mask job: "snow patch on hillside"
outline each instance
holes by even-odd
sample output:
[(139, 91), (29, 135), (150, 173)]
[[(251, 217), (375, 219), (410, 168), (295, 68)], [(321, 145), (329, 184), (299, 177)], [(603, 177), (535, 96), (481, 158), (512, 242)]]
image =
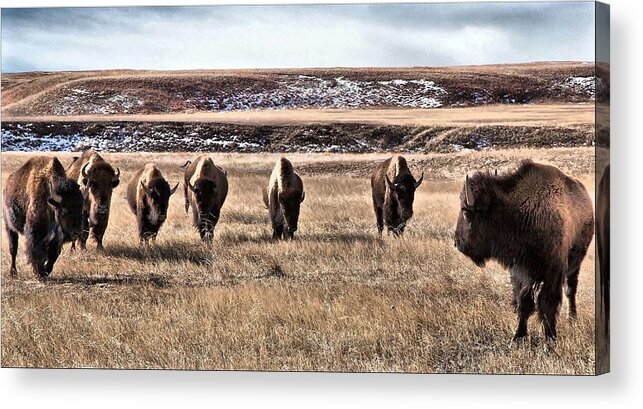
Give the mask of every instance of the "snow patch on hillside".
[(219, 101), (212, 97), (209, 98), (212, 108), (226, 111), (243, 109), (308, 108), (356, 108), (376, 106), (383, 106), (425, 108), (435, 108), (443, 105), (439, 99), (448, 93), (432, 81), (423, 79), (417, 80), (405, 80), (399, 79), (384, 81), (365, 81), (351, 80), (341, 76), (330, 79), (311, 76), (300, 75), (295, 78), (280, 81), (279, 86), (274, 89), (258, 92), (246, 93), (242, 91), (234, 95), (223, 98)]
[(77, 88), (68, 88), (64, 90), (64, 95), (62, 98), (62, 103), (51, 107), (54, 115), (113, 114), (131, 113), (133, 109), (144, 105), (144, 101), (137, 97), (126, 94), (115, 94), (104, 91), (94, 91), (81, 87)]
[(595, 97), (596, 85), (596, 76), (588, 76), (584, 77), (578, 76), (573, 76), (565, 79), (562, 83), (558, 84), (559, 87), (564, 89), (569, 90), (578, 95), (585, 96), (589, 96), (592, 101)]

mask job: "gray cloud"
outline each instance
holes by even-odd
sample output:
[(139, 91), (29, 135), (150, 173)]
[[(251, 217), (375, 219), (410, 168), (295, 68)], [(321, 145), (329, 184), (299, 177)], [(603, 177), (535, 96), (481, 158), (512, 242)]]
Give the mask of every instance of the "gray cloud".
[(67, 70), (121, 68), (162, 69), (342, 66), (439, 66), (461, 64), (505, 63), (544, 60), (594, 60), (594, 6), (592, 2), (569, 3), (511, 3), (257, 6), (84, 8), (2, 9), (2, 71)]

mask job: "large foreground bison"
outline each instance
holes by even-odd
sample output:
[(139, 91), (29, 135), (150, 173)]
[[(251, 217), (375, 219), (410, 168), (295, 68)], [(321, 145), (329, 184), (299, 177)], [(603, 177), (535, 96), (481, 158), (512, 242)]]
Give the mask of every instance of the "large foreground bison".
[(186, 213), (191, 205), (192, 209), (194, 226), (198, 229), (202, 241), (211, 242), (214, 235), (215, 227), (219, 219), (221, 209), (226, 199), (228, 188), (228, 183), (226, 174), (222, 169), (215, 165), (211, 158), (206, 155), (202, 155), (192, 162), (188, 161), (185, 165), (184, 186), (185, 207)]
[[(83, 212), (83, 231), (77, 241), (81, 249), (85, 249), (87, 240), (90, 236), (96, 243), (99, 250), (103, 249), (102, 241), (108, 224), (109, 218), (111, 198), (113, 189), (119, 185), (120, 170), (116, 170), (97, 153), (92, 150), (87, 150), (71, 164), (67, 171), (68, 177), (78, 181), (79, 185), (88, 191)], [(74, 243), (71, 248), (76, 248)]]
[(372, 197), (379, 236), (385, 227), (396, 236), (402, 234), (407, 223), (413, 214), (413, 205), (415, 192), (422, 182), (424, 174), (416, 181), (410, 172), (405, 157), (396, 155), (377, 165), (371, 177)]
[(130, 209), (136, 216), (140, 242), (145, 244), (149, 240), (155, 240), (159, 230), (166, 219), (170, 196), (178, 189), (178, 182), (172, 189), (159, 170), (154, 163), (149, 163), (137, 171), (130, 180), (127, 186), (127, 199)]
[(537, 306), (539, 315), (542, 321), (547, 345), (551, 345), (556, 336), (556, 318), (562, 298), (563, 281), (566, 281), (570, 320), (576, 317), (576, 293), (580, 266), (593, 236), (594, 226), (592, 202), (584, 186), (578, 181), (565, 175), (557, 168), (525, 160), (514, 172), (503, 175), (492, 175), (487, 172), (478, 172), (471, 177), (467, 176), (460, 196), (461, 208), (455, 233), (455, 247), (479, 266), (483, 266), (488, 259), (495, 259), (511, 272), (514, 300), (519, 320), (514, 340), (521, 341), (527, 334), (527, 322)]
[(295, 172), (290, 161), (282, 157), (277, 162), (272, 172), (268, 185), (263, 187), (263, 200), (265, 205), (268, 209), (273, 229), (273, 239), (289, 238), (293, 240), (294, 234), (298, 228), (298, 222), (300, 211), (300, 205), (305, 197), (302, 179)]
[(62, 164), (55, 158), (41, 156), (31, 158), (21, 167), (9, 176), (4, 186), (4, 214), (6, 231), (8, 236), (11, 259), (10, 275), (15, 276), (19, 234), (24, 234), (26, 238), (26, 256), (37, 278), (44, 279), (52, 272), (54, 264), (60, 254), (63, 243), (76, 239), (82, 232), (82, 214), (84, 198), (77, 183), (67, 178)]

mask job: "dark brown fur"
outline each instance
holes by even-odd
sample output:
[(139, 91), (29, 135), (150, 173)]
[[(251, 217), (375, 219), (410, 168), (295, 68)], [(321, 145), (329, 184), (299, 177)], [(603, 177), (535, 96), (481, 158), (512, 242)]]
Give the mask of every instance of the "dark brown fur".
[[(102, 243), (109, 219), (112, 190), (119, 185), (119, 171), (115, 171), (112, 166), (93, 150), (87, 150), (76, 160), (70, 166), (67, 170), (68, 177), (77, 181), (83, 189), (89, 189), (85, 204), (83, 215), (83, 232), (76, 242), (81, 249), (85, 249), (87, 240), (91, 237), (96, 243), (98, 249), (103, 249)], [(82, 169), (89, 163), (86, 168), (87, 178), (83, 178)], [(74, 243), (71, 248), (76, 248)]]
[(264, 186), (262, 190), (264, 203), (269, 212), (270, 217), (273, 229), (273, 239), (289, 238), (293, 240), (294, 234), (298, 228), (298, 221), (300, 213), (300, 206), (305, 197), (303, 183), (301, 179), (294, 170), (290, 161), (283, 157), (277, 161), (267, 186)]
[(127, 185), (127, 199), (130, 209), (136, 216), (139, 235), (139, 239), (143, 244), (150, 240), (155, 240), (159, 230), (166, 219), (170, 196), (175, 192), (178, 187), (178, 183), (171, 190), (169, 185), (158, 168), (153, 163), (148, 163), (134, 174)]
[(4, 186), (4, 214), (6, 231), (8, 236), (11, 259), (10, 274), (16, 276), (16, 260), (19, 234), (24, 234), (26, 239), (26, 255), (36, 277), (43, 279), (51, 273), (55, 262), (60, 254), (63, 243), (74, 239), (80, 235), (82, 228), (82, 211), (84, 198), (76, 182), (66, 177), (64, 168), (57, 158), (40, 156), (31, 158), (21, 167), (9, 176)]
[(413, 216), (413, 204), (415, 192), (422, 182), (423, 175), (416, 181), (410, 172), (405, 157), (396, 155), (377, 165), (371, 177), (372, 197), (379, 236), (385, 227), (396, 236), (403, 233), (407, 222)]
[(198, 229), (201, 239), (207, 242), (211, 242), (214, 234), (215, 227), (219, 220), (221, 209), (227, 196), (228, 184), (226, 173), (222, 169), (215, 165), (211, 158), (207, 155), (201, 155), (194, 161), (186, 164), (184, 179), (184, 187), (185, 207), (186, 213), (191, 205), (192, 207), (193, 219), (193, 225)]
[[(576, 295), (579, 270), (593, 236), (594, 226), (592, 202), (584, 186), (578, 181), (565, 175), (555, 167), (523, 161), (517, 171), (504, 175), (493, 176), (487, 172), (478, 172), (465, 182), (460, 199), (461, 210), (457, 222), (455, 237), (456, 248), (482, 267), (488, 259), (495, 259), (511, 272), (514, 296), (514, 304), (518, 313), (519, 323), (514, 339), (520, 342), (527, 334), (527, 321), (536, 308), (536, 294), (539, 315), (542, 321), (548, 346), (555, 339), (557, 315), (562, 298), (563, 281), (566, 281), (570, 320), (576, 317)], [(469, 183), (471, 200), (467, 203), (466, 184)]]

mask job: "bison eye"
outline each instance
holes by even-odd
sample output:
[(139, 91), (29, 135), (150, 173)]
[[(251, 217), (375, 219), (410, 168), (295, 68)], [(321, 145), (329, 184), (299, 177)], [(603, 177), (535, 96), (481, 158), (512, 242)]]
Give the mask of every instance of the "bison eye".
[(465, 208), (462, 209), (463, 213), (463, 214), (466, 220), (470, 221), (471, 220), (473, 216), (473, 212), (469, 209)]
[(68, 211), (66, 208), (61, 208), (60, 210), (60, 214), (64, 216), (67, 215)]

